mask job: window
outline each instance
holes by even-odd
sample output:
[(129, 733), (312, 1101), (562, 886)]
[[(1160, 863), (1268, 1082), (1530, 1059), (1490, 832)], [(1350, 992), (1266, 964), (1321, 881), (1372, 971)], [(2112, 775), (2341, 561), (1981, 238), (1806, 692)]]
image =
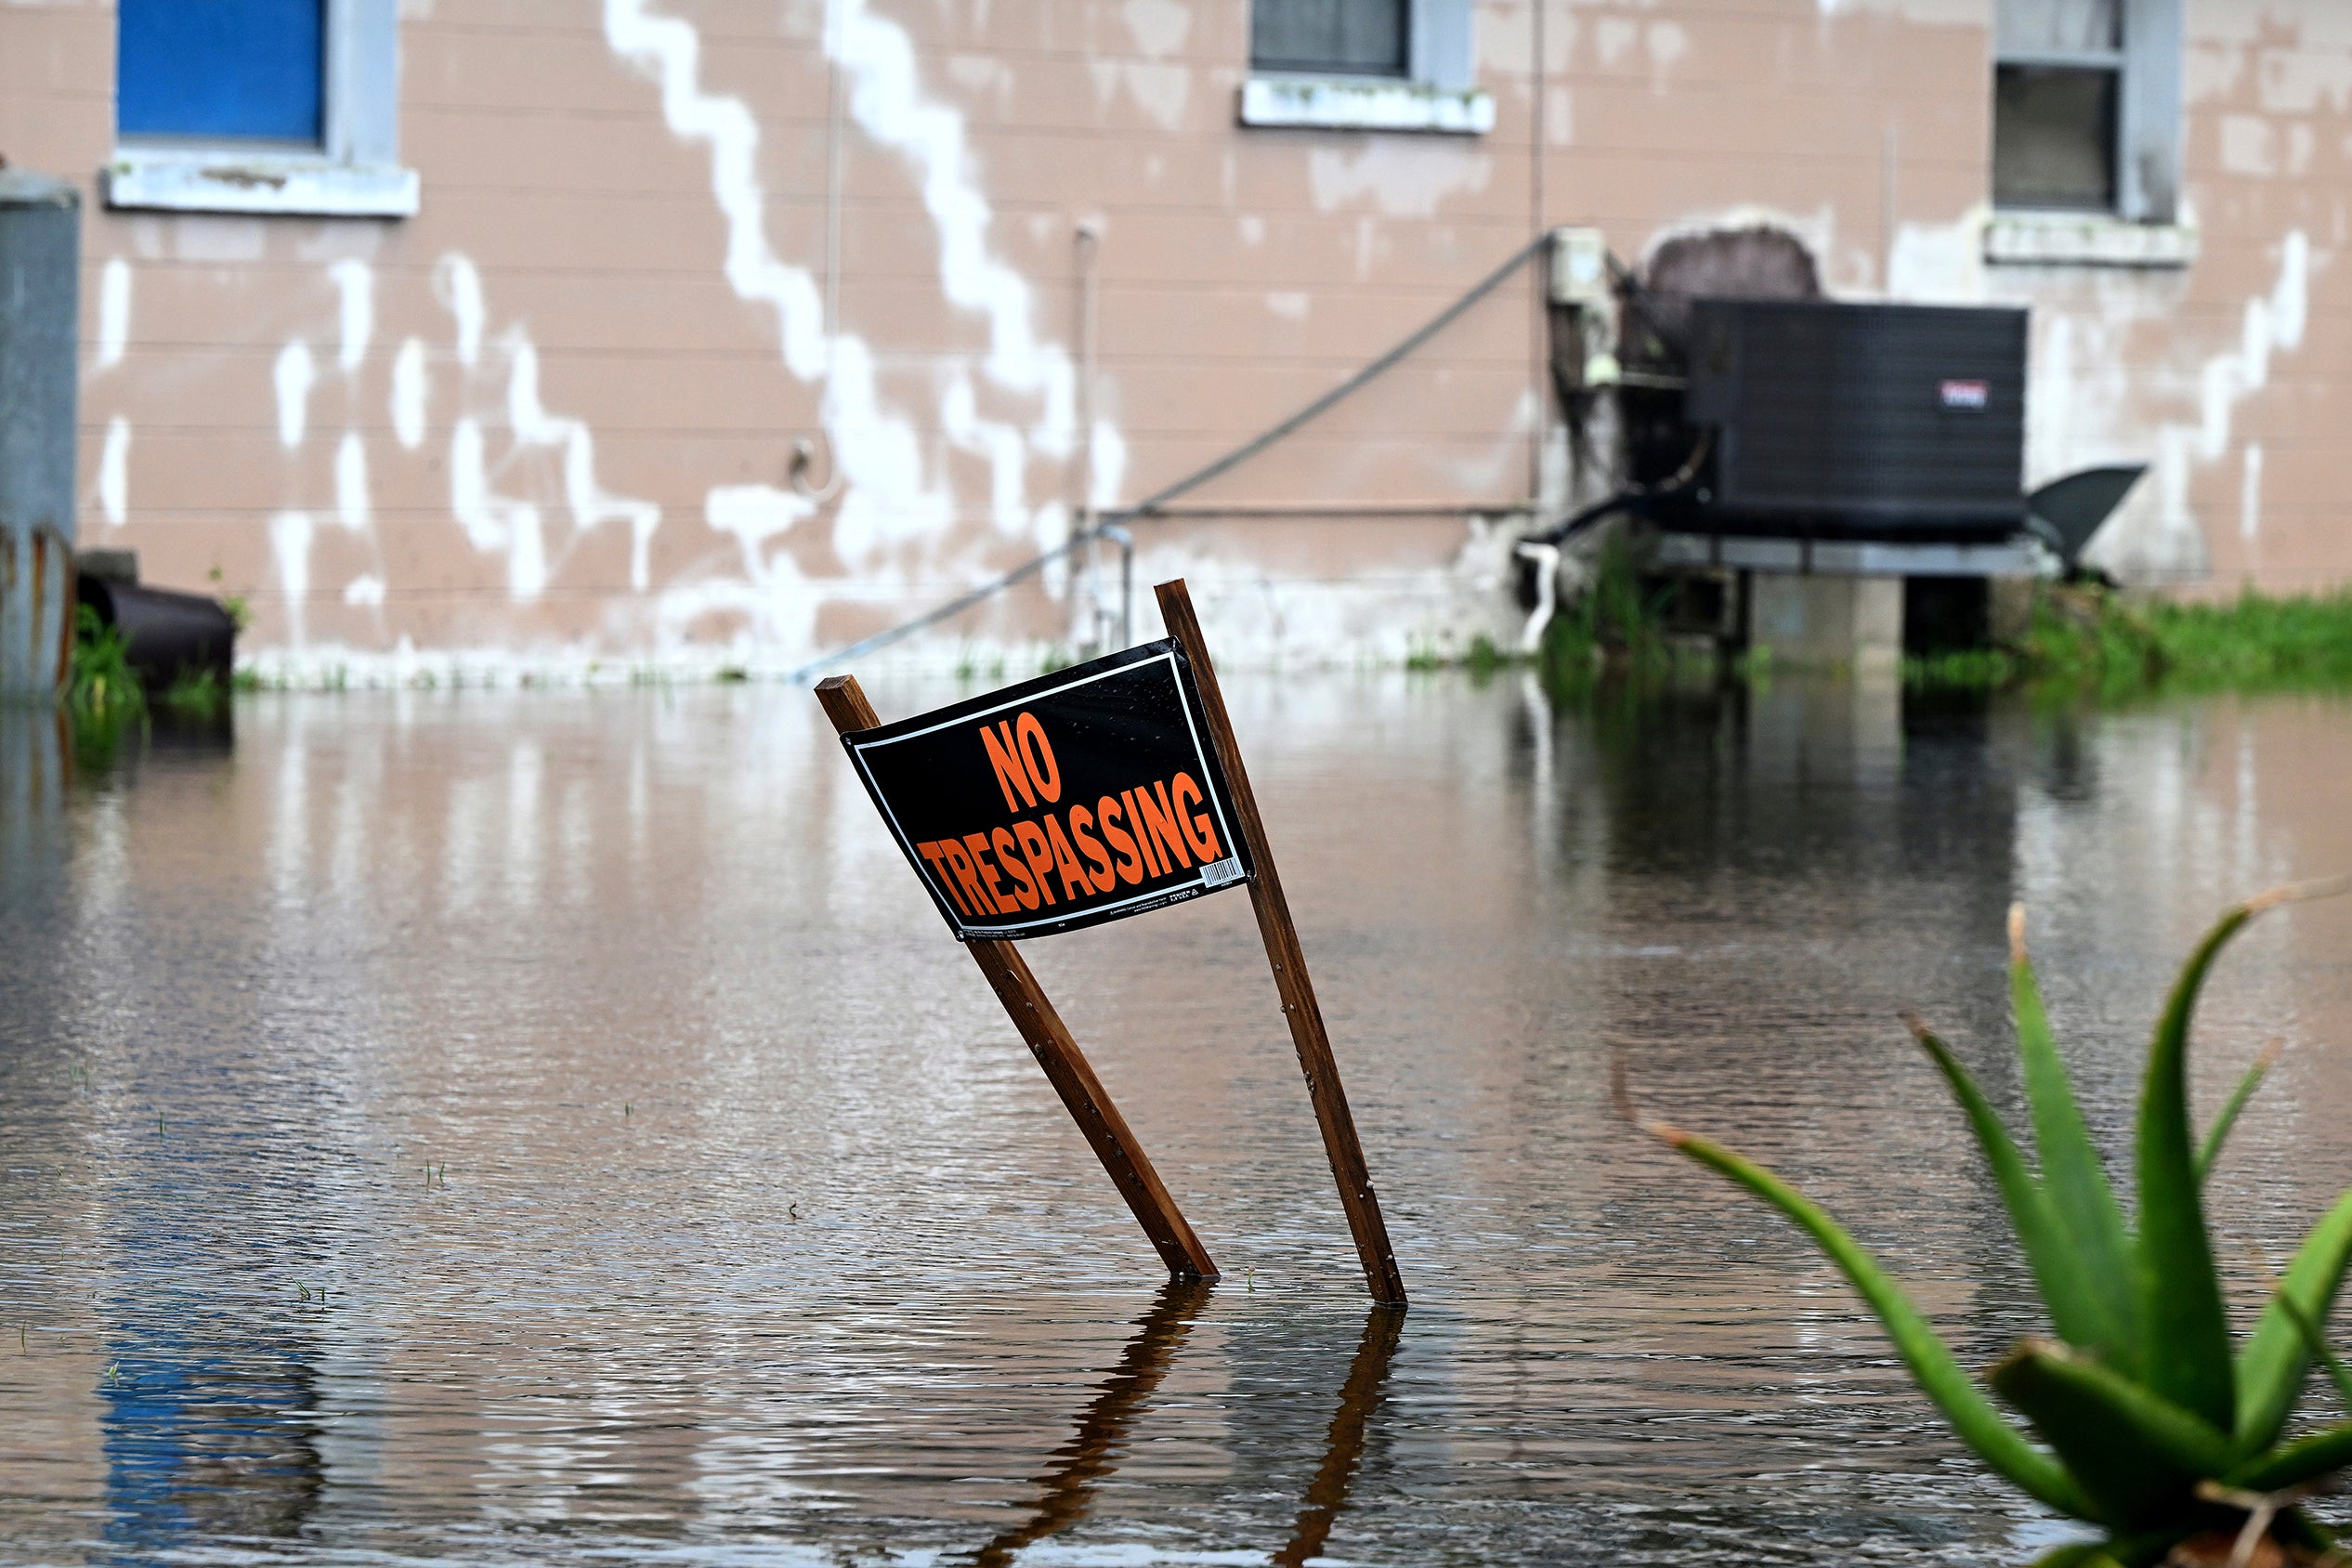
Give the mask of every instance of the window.
[(1482, 134), (1494, 126), (1494, 101), (1474, 85), (1473, 0), (1250, 0), (1250, 76), (1240, 92), (1239, 119), (1244, 125), (1331, 129), (1426, 131)]
[(418, 178), (397, 163), (397, 0), (118, 0), (117, 152), (106, 174), (107, 201), (111, 207), (372, 216), (407, 216), (417, 210)]
[(1993, 184), (1995, 205), (2006, 209), (2110, 214), (2136, 221), (2170, 223), (2176, 209), (2179, 156), (2180, 0), (1998, 0), (1993, 91)]
[(216, 0), (196, 5), (184, 0), (120, 0), (118, 14), (117, 123), (120, 136), (264, 140), (320, 147), (322, 134), (323, 20), (319, 0)]
[(1405, 77), (1408, 72), (1409, 7), (1405, 0), (1256, 0), (1251, 12), (1251, 64), (1254, 71)]

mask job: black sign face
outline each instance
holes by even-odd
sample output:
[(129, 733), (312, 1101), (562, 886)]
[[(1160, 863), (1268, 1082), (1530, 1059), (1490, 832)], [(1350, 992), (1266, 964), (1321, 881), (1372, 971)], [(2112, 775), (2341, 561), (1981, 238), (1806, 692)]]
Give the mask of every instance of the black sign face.
[(1130, 916), (1241, 883), (1254, 873), (1185, 657), (1172, 639), (1135, 647), (909, 719), (843, 736), (843, 743), (885, 821), (959, 939), (1019, 938), (1068, 931)]

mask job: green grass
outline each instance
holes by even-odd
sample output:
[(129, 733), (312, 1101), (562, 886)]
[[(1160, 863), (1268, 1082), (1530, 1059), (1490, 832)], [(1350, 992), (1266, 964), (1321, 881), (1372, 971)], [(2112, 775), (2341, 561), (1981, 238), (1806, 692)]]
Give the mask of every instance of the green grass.
[(206, 717), (219, 713), (229, 702), (234, 682), (225, 682), (211, 669), (185, 670), (156, 699), (158, 705), (177, 713), (192, 717)]
[(1904, 677), (1914, 687), (2030, 688), (2039, 693), (2075, 693), (2119, 700), (2157, 693), (2352, 689), (2352, 590), (2311, 597), (2277, 597), (2249, 591), (2228, 602), (2132, 600), (2107, 589), (2054, 585), (2038, 587), (2026, 634), (2013, 646), (1905, 660)]
[[(1640, 691), (1692, 680), (1714, 681), (1726, 668), (1715, 655), (1672, 640), (1666, 625), (1672, 590), (1641, 582), (1631, 548), (1620, 538), (1612, 538), (1596, 556), (1586, 592), (1559, 608), (1545, 633), (1537, 661), (1544, 682), (1556, 697), (1582, 697), (1600, 687)], [(1742, 658), (1728, 668), (1740, 678), (1762, 679), (1770, 673), (1765, 660)]]

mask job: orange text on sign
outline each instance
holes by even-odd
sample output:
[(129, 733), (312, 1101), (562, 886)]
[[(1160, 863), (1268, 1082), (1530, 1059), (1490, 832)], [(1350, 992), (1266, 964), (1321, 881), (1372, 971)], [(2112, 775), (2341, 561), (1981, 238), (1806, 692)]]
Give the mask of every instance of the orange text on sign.
[(1059, 804), (1064, 783), (1049, 740), (1035, 715), (1026, 712), (980, 729), (981, 742), (1008, 812), (1032, 814), (958, 837), (942, 837), (915, 845), (959, 911), (968, 919), (1012, 916), (1076, 902), (1223, 857), (1202, 785), (1186, 770), (1085, 803)]

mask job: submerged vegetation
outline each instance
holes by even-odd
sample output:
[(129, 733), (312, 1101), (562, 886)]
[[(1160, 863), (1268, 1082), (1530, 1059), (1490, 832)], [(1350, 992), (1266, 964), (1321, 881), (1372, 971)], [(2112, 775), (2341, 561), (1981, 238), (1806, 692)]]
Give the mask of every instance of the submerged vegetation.
[(1712, 654), (1696, 652), (1687, 644), (1678, 644), (1667, 633), (1668, 593), (1643, 581), (1627, 541), (1614, 535), (1604, 543), (1593, 565), (1584, 592), (1561, 605), (1546, 628), (1537, 660), (1543, 678), (1556, 690), (1577, 691), (1615, 677), (1648, 681), (1681, 675), (1713, 675), (1716, 661)]
[(2291, 1439), (2285, 1430), (2315, 1365), (2323, 1366), (2351, 1413), (2352, 1374), (2325, 1342), (2325, 1326), (2352, 1258), (2352, 1191), (2315, 1225), (2244, 1342), (2234, 1343), (2201, 1192), (2230, 1130), (2270, 1062), (2259, 1056), (2201, 1143), (2191, 1137), (2186, 1068), (2192, 1013), (2203, 980), (2227, 943), (2260, 912), (2290, 900), (2352, 889), (2351, 879), (2276, 890), (2232, 908), (2197, 946), (2172, 987), (2149, 1052), (2136, 1134), (2136, 1211), (2127, 1222), (2073, 1098), (2024, 947), (2022, 909), (2011, 910), (2011, 993), (2038, 1170), (1954, 1054), (1915, 1016), (1905, 1020), (1950, 1086), (1993, 1174), (2056, 1338), (2025, 1340), (1988, 1374), (1988, 1382), (2042, 1440), (2038, 1444), (1991, 1403), (1895, 1280), (1823, 1210), (1770, 1170), (1711, 1141), (1661, 1123), (1648, 1130), (1777, 1209), (1809, 1234), (1871, 1306), (1917, 1384), (1982, 1461), (2045, 1506), (2109, 1531), (2106, 1540), (2065, 1546), (2041, 1559), (2044, 1568), (2131, 1568), (2165, 1563), (2352, 1563), (2299, 1504), (2352, 1464), (2352, 1420)]
[(2201, 691), (2352, 687), (2352, 591), (2312, 597), (2277, 597), (2248, 591), (2233, 600), (2210, 603), (2155, 600), (2134, 602), (2100, 587), (2047, 585), (2038, 589), (2025, 634), (2015, 645), (1906, 660), (1905, 676), (1914, 685), (1988, 686), (2020, 685), (2083, 690), (2111, 698), (2159, 690)]
[[(2037, 583), (2022, 634), (1997, 645), (1905, 658), (1902, 679), (1914, 688), (2027, 689), (2040, 696), (2084, 696), (2112, 701), (2170, 692), (2352, 689), (2352, 590), (2309, 597), (2280, 597), (2251, 592), (2218, 603), (2132, 598), (2097, 585)], [(1671, 630), (1673, 592), (1640, 572), (1631, 547), (1620, 537), (1604, 544), (1582, 595), (1562, 605), (1548, 624), (1535, 663), (1548, 685), (1561, 694), (1577, 694), (1601, 684), (1655, 685), (1667, 680), (1769, 680), (1775, 667), (1762, 652), (1719, 660), (1705, 636), (1676, 636)]]
[(124, 736), (145, 727), (149, 708), (139, 679), (129, 662), (126, 638), (120, 630), (104, 622), (93, 608), (85, 605), (77, 608), (74, 637), (62, 700), (72, 726), (75, 754), (85, 767), (103, 768), (114, 756)]

